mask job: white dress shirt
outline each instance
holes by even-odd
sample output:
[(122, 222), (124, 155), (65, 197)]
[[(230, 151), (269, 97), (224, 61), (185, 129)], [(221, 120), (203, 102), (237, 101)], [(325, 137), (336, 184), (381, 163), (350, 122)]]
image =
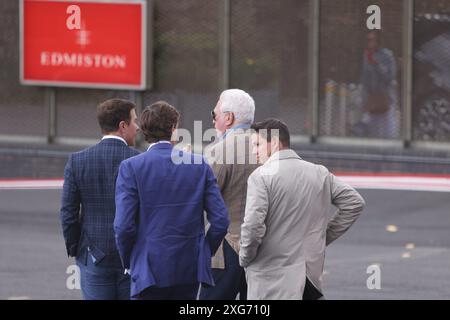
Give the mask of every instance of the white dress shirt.
[(159, 141), (155, 143), (150, 144), (147, 150), (147, 151), (151, 149), (154, 145), (164, 143), (172, 144), (171, 143), (170, 141), (162, 140), (160, 141)]
[(126, 145), (128, 146), (127, 142), (121, 137), (114, 135), (106, 135), (104, 136), (103, 136), (101, 140), (108, 139), (116, 139), (122, 141)]

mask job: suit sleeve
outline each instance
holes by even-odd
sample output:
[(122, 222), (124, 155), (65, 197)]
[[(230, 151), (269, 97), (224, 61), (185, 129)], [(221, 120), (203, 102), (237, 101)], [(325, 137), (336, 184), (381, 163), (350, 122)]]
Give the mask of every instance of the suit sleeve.
[(136, 219), (139, 208), (139, 196), (136, 182), (136, 178), (130, 163), (127, 160), (121, 163), (116, 183), (115, 201), (116, 209), (114, 224), (116, 243), (122, 262), (124, 268), (129, 269), (130, 267), (130, 258), (133, 247), (135, 243), (137, 231), (136, 226)]
[(227, 232), (229, 224), (228, 212), (218, 186), (213, 172), (210, 166), (205, 163), (206, 171), (207, 169), (206, 177), (204, 205), (210, 227), (205, 235), (211, 249), (211, 255), (214, 255)]
[(268, 210), (269, 202), (269, 196), (267, 188), (260, 174), (256, 171), (249, 177), (248, 181), (247, 196), (244, 221), (241, 227), (241, 234), (239, 258), (239, 262), (242, 267), (246, 267), (255, 259), (259, 247), (266, 232), (266, 226), (265, 222)]
[(72, 163), (72, 156), (70, 156), (64, 171), (64, 180), (62, 196), (62, 203), (60, 211), (60, 216), (67, 253), (69, 257), (75, 257), (77, 254), (78, 245), (80, 237), (81, 231), (80, 223), (79, 219), (81, 198), (79, 190), (74, 177)]
[(358, 218), (365, 205), (365, 201), (357, 191), (347, 184), (343, 182), (332, 174), (328, 172), (330, 180), (331, 193), (332, 199), (332, 204), (336, 206), (338, 210), (329, 222), (327, 227), (326, 236), (326, 245), (328, 245), (345, 233)]

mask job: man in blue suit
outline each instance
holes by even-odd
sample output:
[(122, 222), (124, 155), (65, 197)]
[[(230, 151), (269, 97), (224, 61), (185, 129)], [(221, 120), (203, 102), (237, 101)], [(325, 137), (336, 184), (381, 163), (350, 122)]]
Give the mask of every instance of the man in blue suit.
[(138, 129), (135, 106), (132, 102), (118, 99), (112, 99), (99, 104), (97, 111), (97, 116), (99, 124), (104, 135), (99, 143), (85, 150), (72, 154), (69, 159), (65, 168), (61, 210), (60, 217), (68, 255), (75, 258), (80, 269), (81, 281), (81, 287), (84, 299), (91, 300), (99, 300), (130, 299), (130, 276), (125, 275), (115, 243), (113, 224), (115, 213), (115, 183), (120, 163), (125, 159), (140, 153), (128, 146), (133, 146)]
[[(147, 152), (122, 162), (116, 185), (116, 215), (114, 223), (117, 245), (124, 267), (131, 272), (131, 297), (137, 299), (195, 299), (200, 283), (214, 285), (211, 270), (211, 259), (225, 235), (229, 224), (228, 214), (211, 168), (201, 156), (173, 149), (171, 138), (178, 125), (180, 115), (176, 109), (165, 102), (160, 101), (145, 109), (140, 120), (141, 128), (146, 140), (150, 145)], [(204, 211), (210, 226), (205, 236)]]

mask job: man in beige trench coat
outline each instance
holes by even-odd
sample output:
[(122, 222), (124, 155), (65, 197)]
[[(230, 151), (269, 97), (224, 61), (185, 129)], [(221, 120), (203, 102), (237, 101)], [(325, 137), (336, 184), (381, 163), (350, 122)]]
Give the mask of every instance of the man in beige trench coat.
[[(249, 177), (244, 222), (241, 228), (241, 234), (239, 258), (240, 265), (245, 268), (248, 287), (248, 299), (302, 299), (306, 283), (321, 292), (321, 283), (325, 254), (325, 247), (347, 231), (359, 216), (365, 205), (364, 200), (357, 191), (337, 178), (324, 167), (304, 161), (290, 148), (290, 140), (288, 128), (283, 122), (275, 119), (269, 119), (251, 126), (255, 131), (252, 135), (253, 152), (259, 162), (264, 164), (253, 172)], [(332, 204), (339, 209), (330, 221), (327, 215)]]

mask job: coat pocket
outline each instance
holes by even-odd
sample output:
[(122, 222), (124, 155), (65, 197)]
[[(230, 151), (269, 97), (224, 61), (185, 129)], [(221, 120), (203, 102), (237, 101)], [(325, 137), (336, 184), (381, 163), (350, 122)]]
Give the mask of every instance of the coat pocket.
[(260, 269), (246, 268), (246, 275), (248, 287), (248, 291), (247, 298), (250, 300), (301, 300), (302, 298), (305, 285), (306, 273), (306, 268), (305, 263), (295, 265), (271, 269)]

